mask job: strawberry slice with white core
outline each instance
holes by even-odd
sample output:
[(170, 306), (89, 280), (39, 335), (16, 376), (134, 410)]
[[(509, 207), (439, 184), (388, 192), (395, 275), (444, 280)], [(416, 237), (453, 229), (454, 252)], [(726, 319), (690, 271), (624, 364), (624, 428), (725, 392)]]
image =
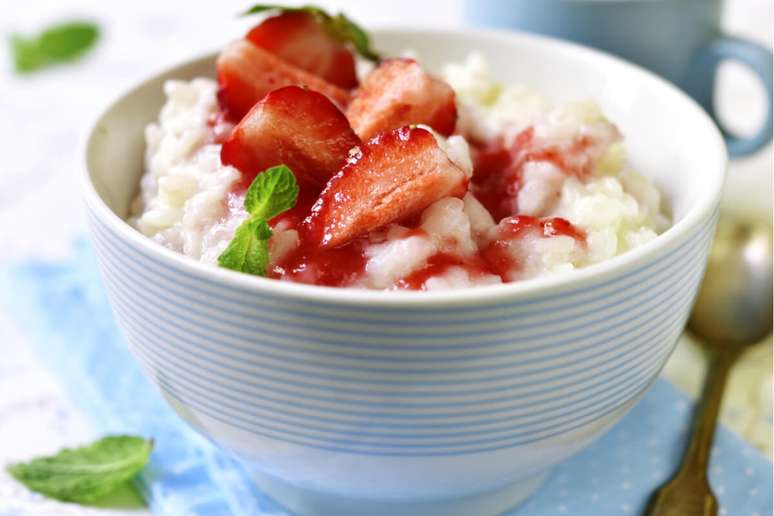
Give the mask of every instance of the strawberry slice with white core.
[(228, 45), (221, 53), (216, 62), (217, 77), (220, 87), (218, 97), (221, 107), (231, 120), (238, 121), (260, 100), (268, 93), (280, 87), (294, 85), (305, 86), (312, 90), (322, 93), (341, 106), (345, 106), (349, 99), (349, 92), (332, 84), (313, 74), (289, 63), (264, 49), (244, 40), (237, 40)]
[(448, 84), (424, 72), (413, 59), (390, 59), (384, 61), (366, 77), (348, 105), (346, 113), (355, 132), (364, 140), (382, 132), (413, 124), (425, 124), (444, 135), (449, 135), (454, 131), (457, 115), (454, 91)]
[(320, 77), (341, 88), (350, 89), (357, 85), (354, 57), (348, 48), (329, 33), (311, 14), (298, 11), (287, 11), (266, 19), (250, 31), (246, 36), (247, 40), (295, 66)]
[(322, 247), (336, 247), (387, 224), (414, 216), (439, 199), (450, 196), (462, 197), (467, 189), (466, 173), (456, 165), (439, 146), (434, 135), (426, 129), (415, 127), (404, 127), (380, 134), (352, 152), (347, 164), (328, 183), (303, 224), (304, 236), (312, 243)]
[(285, 164), (293, 171), (299, 184), (321, 188), (345, 164), (350, 149), (360, 144), (343, 113), (323, 94), (297, 86), (287, 86), (271, 92), (258, 102), (234, 129), (221, 148), (221, 160), (224, 164), (234, 166), (242, 172), (246, 181), (251, 181), (259, 173), (272, 166)]

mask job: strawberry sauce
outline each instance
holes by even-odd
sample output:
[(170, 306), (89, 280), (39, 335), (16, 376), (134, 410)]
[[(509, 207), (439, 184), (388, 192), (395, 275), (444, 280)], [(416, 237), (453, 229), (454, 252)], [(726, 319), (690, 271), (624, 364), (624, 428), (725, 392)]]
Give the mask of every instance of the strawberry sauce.
[(364, 247), (369, 241), (366, 236), (335, 248), (319, 248), (316, 238), (311, 238), (303, 223), (304, 219), (308, 216), (319, 195), (319, 191), (307, 186), (300, 189), (295, 207), (279, 215), (270, 221), (272, 228), (280, 225), (286, 229), (297, 229), (300, 238), (299, 245), (281, 260), (270, 267), (266, 274), (269, 278), (290, 280), (295, 282), (337, 287), (344, 287), (350, 285), (364, 274), (366, 262)]
[(207, 121), (207, 136), (205, 142), (208, 144), (221, 144), (228, 138), (232, 131), (234, 126), (231, 122), (226, 119), (226, 116), (223, 111), (218, 110), (209, 117)]
[(518, 268), (520, 264), (514, 263), (514, 257), (509, 245), (514, 241), (523, 238), (531, 233), (540, 233), (543, 237), (566, 236), (572, 237), (584, 246), (586, 242), (586, 235), (584, 231), (576, 227), (565, 219), (556, 217), (544, 219), (521, 215), (503, 219), (498, 226), (500, 233), (498, 238), (479, 250), (482, 260), (487, 263), (493, 273), (499, 275), (504, 281), (508, 281), (508, 277), (513, 270)]
[[(424, 266), (396, 282), (395, 288), (401, 290), (426, 290), (427, 279), (445, 274), (451, 267), (461, 267), (473, 279), (490, 274), (499, 276), (506, 282), (513, 270), (519, 268), (510, 249), (510, 243), (533, 233), (539, 233), (542, 237), (568, 236), (585, 245), (585, 233), (565, 219), (559, 218), (540, 219), (528, 216), (517, 216), (504, 219), (499, 225), (500, 237), (480, 249), (478, 254), (465, 258), (449, 253), (439, 252), (429, 258)], [(290, 280), (296, 282), (336, 287), (345, 287), (353, 284), (364, 275), (367, 262), (365, 248), (372, 240), (368, 237), (362, 237), (344, 245), (332, 248), (320, 248), (313, 239), (303, 237), (304, 233), (300, 231), (301, 239), (299, 246), (271, 267), (267, 274), (269, 278)], [(299, 203), (297, 208), (273, 220), (272, 224), (284, 221), (297, 229), (304, 213), (308, 213), (309, 195), (303, 204)], [(425, 231), (416, 226), (403, 236), (424, 235)]]
[(567, 147), (560, 148), (555, 146), (537, 147), (534, 138), (534, 129), (529, 127), (518, 134), (512, 143), (508, 144), (500, 138), (485, 144), (471, 147), (474, 164), (474, 170), (472, 190), (478, 199), (488, 210), (496, 221), (518, 213), (517, 197), (522, 185), (523, 168), (528, 162), (550, 162), (565, 174), (571, 176), (582, 177), (590, 173), (594, 162), (588, 151), (594, 142), (590, 137), (583, 135), (573, 138)]
[(511, 240), (517, 238), (521, 237), (530, 231), (537, 231), (542, 233), (544, 237), (561, 236), (569, 236), (581, 242), (585, 242), (586, 235), (582, 230), (576, 227), (566, 219), (557, 217), (545, 219), (539, 219), (534, 217), (523, 215), (509, 217), (501, 221), (499, 226), (502, 235)]
[(459, 267), (464, 269), (472, 279), (478, 277), (493, 273), (487, 263), (477, 256), (466, 259), (464, 259), (456, 255), (441, 252), (430, 257), (424, 267), (410, 274), (396, 283), (396, 288), (406, 290), (426, 290), (425, 282), (429, 279), (443, 274), (453, 267)]
[(521, 184), (522, 166), (524, 162), (520, 157), (525, 154), (525, 149), (531, 144), (534, 132), (531, 127), (521, 132), (516, 138), (512, 145), (508, 146), (499, 138), (493, 142), (477, 147), (471, 147), (474, 165), (474, 172), (472, 180), (472, 190), (477, 198), (487, 209), (496, 221), (515, 213), (517, 208), (516, 201)]
[(302, 239), (299, 246), (281, 261), (270, 268), (267, 277), (277, 279), (287, 279), (296, 282), (336, 287), (342, 287), (350, 285), (364, 274), (366, 262), (364, 251), (365, 241), (361, 239), (336, 248), (328, 249), (321, 249), (316, 245), (310, 245), (309, 241)]
[[(377, 233), (361, 237), (342, 245), (331, 248), (320, 248), (318, 236), (310, 233), (303, 222), (317, 199), (317, 193), (314, 189), (302, 188), (294, 208), (272, 219), (271, 226), (282, 225), (285, 229), (292, 228), (299, 231), (300, 242), (298, 247), (268, 269), (267, 276), (274, 279), (283, 279), (301, 283), (338, 287), (350, 286), (364, 276), (367, 262), (365, 251), (366, 246), (381, 240)], [(439, 252), (429, 258), (424, 266), (396, 282), (395, 288), (401, 290), (426, 290), (427, 279), (445, 274), (451, 267), (461, 267), (472, 279), (487, 275), (497, 275), (507, 282), (513, 271), (519, 268), (510, 249), (511, 243), (528, 235), (538, 233), (543, 237), (568, 236), (585, 245), (586, 234), (564, 218), (541, 219), (529, 216), (521, 215), (504, 218), (498, 226), (498, 238), (481, 247), (476, 255), (464, 258), (450, 253)], [(401, 220), (402, 225), (410, 229), (403, 237), (427, 234), (419, 225), (421, 219), (417, 216)]]

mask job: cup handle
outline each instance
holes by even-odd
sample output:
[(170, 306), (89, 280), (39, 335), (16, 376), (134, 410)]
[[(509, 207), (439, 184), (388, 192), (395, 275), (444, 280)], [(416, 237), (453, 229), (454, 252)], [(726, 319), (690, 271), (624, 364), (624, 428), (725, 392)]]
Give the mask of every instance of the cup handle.
[[(698, 51), (687, 71), (684, 87), (712, 116), (724, 135), (729, 153), (733, 158), (752, 154), (772, 141), (772, 98), (774, 94), (772, 89), (773, 59), (772, 51), (757, 44), (746, 40), (727, 36), (720, 36)], [(738, 137), (725, 128), (717, 115), (714, 105), (715, 76), (718, 67), (723, 60), (735, 60), (747, 66), (756, 73), (766, 90), (767, 110), (765, 121), (755, 135), (748, 137)]]

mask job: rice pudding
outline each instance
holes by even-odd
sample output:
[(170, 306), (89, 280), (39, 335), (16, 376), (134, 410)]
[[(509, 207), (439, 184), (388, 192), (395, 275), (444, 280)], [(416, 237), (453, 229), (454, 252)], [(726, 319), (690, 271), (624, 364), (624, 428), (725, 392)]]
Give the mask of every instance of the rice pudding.
[(473, 53), (460, 62), (447, 64), (438, 78), (429, 74), (412, 58), (384, 59), (358, 79), (340, 41), (327, 41), (317, 49), (328, 59), (310, 64), (281, 46), (268, 48), (261, 36), (290, 24), (310, 38), (329, 38), (309, 16), (291, 12), (269, 17), (244, 38), (227, 47), (218, 60), (218, 80), (168, 81), (165, 86), (166, 101), (157, 121), (146, 126), (145, 172), (132, 211), (131, 224), (158, 243), (200, 261), (218, 266), (242, 227), (255, 219), (245, 199), (263, 170), (286, 164), (298, 186), (292, 204), (280, 213), (267, 212), (264, 233), (267, 253), (259, 271), (245, 271), (279, 280), (338, 287), (395, 290), (434, 290), (498, 284), (565, 272), (606, 260), (650, 241), (668, 226), (657, 187), (628, 166), (623, 135), (593, 101), (553, 105), (533, 91), (492, 80), (484, 57)]

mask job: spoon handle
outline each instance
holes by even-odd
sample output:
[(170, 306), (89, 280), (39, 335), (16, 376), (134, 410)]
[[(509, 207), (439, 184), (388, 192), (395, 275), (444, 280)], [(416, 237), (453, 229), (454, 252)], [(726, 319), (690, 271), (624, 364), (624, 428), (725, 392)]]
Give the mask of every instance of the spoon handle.
[(690, 443), (684, 457), (681, 469), (706, 474), (709, 463), (710, 450), (716, 428), (723, 396), (729, 373), (738, 355), (737, 351), (728, 347), (723, 347), (710, 355), (709, 365), (704, 384), (700, 407), (694, 417), (694, 425)]
[(711, 446), (715, 431), (723, 394), (730, 370), (739, 353), (730, 347), (723, 347), (711, 354), (708, 371), (705, 379), (700, 406), (694, 416), (694, 424), (689, 444), (680, 467), (676, 474), (653, 495), (645, 514), (649, 516), (715, 516), (718, 511), (718, 505), (709, 485), (707, 473)]

